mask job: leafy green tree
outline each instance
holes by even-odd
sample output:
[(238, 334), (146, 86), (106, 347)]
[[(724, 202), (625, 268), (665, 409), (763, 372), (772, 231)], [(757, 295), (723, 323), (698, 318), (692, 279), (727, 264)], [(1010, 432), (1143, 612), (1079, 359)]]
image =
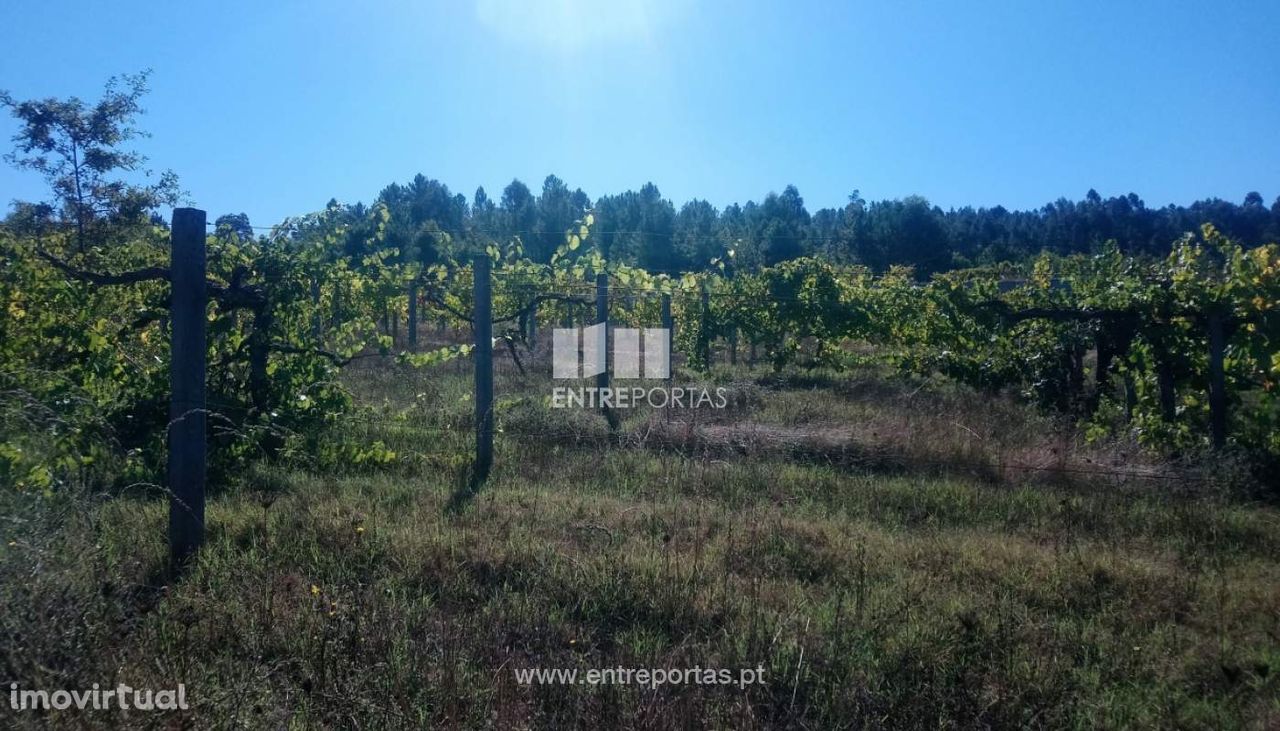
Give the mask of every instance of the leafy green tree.
[(868, 211), (868, 235), (865, 241), (860, 242), (859, 259), (874, 270), (883, 271), (896, 264), (914, 267), (917, 278), (924, 279), (934, 272), (950, 269), (952, 257), (948, 232), (945, 226), (942, 211), (930, 206), (927, 200), (918, 196), (910, 196), (906, 199), (873, 203)]
[(600, 234), (595, 234), (600, 251), (609, 259), (636, 264), (650, 271), (670, 271), (682, 269), (685, 265), (674, 244), (675, 209), (673, 204), (662, 196), (657, 186), (647, 182), (639, 191), (627, 191), (618, 195), (601, 197), (596, 203), (594, 209), (600, 222)]
[(674, 219), (673, 229), (675, 254), (694, 270), (706, 269), (712, 260), (724, 257), (731, 246), (718, 235), (717, 210), (706, 200), (694, 200), (684, 204)]
[[(128, 181), (128, 174), (142, 171), (147, 158), (124, 147), (129, 141), (147, 135), (135, 126), (135, 120), (143, 111), (139, 102), (147, 92), (148, 71), (137, 74), (109, 78), (101, 99), (92, 105), (74, 96), (64, 99), (50, 98), (18, 101), (8, 91), (0, 91), (0, 105), (6, 106), (21, 125), (13, 140), (16, 148), (4, 158), (16, 167), (39, 172), (49, 184), (53, 197), (45, 211), (52, 216), (57, 224), (73, 229), (77, 247), (82, 253), (87, 246), (105, 243), (111, 233), (123, 234), (127, 226), (148, 226), (152, 213), (160, 206), (177, 204), (181, 197), (176, 176), (170, 171), (163, 172), (153, 184), (141, 185)], [(41, 211), (27, 208), (27, 214)]]
[(498, 218), (508, 237), (517, 236), (521, 237), (522, 241), (536, 231), (538, 214), (536, 200), (526, 185), (518, 179), (514, 179), (504, 188), (498, 210)]
[(565, 231), (573, 221), (582, 215), (584, 209), (575, 210), (573, 195), (563, 181), (554, 175), (548, 175), (544, 181), (542, 193), (537, 200), (537, 233), (525, 238), (526, 249), (535, 261), (549, 261), (552, 255), (564, 240)]
[(805, 209), (803, 199), (794, 185), (788, 185), (781, 195), (769, 193), (761, 207), (761, 223), (758, 236), (763, 246), (764, 263), (769, 266), (800, 257), (807, 252), (806, 234), (811, 218)]
[(636, 199), (638, 206), (638, 229), (642, 237), (642, 245), (639, 251), (638, 264), (649, 271), (675, 271), (685, 267), (685, 263), (681, 258), (675, 248), (673, 239), (675, 215), (674, 205), (662, 196), (657, 186), (650, 182), (642, 186)]
[(215, 234), (221, 237), (235, 236), (242, 241), (252, 240), (254, 236), (252, 227), (248, 216), (242, 212), (237, 214), (225, 214), (215, 219)]
[(416, 228), (433, 220), (441, 230), (453, 232), (460, 231), (467, 213), (465, 197), (454, 196), (444, 183), (418, 174), (405, 188), (409, 209), (408, 221)]
[(473, 197), (470, 212), (470, 219), (471, 225), (485, 235), (494, 235), (497, 224), (496, 214), (497, 208), (493, 201), (488, 196), (485, 190), (482, 186), (477, 188)]

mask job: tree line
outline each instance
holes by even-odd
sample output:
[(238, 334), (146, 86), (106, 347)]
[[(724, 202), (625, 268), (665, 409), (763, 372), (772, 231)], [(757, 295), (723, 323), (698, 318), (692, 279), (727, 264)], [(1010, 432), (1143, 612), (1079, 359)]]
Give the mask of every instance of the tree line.
[[(1268, 208), (1259, 192), (1249, 192), (1239, 204), (1215, 198), (1157, 208), (1148, 207), (1137, 194), (1104, 198), (1092, 189), (1079, 202), (1063, 198), (1034, 210), (1010, 210), (1001, 206), (942, 209), (919, 196), (869, 202), (855, 190), (844, 207), (809, 211), (795, 185), (756, 201), (719, 208), (698, 198), (678, 207), (651, 182), (638, 189), (592, 199), (587, 193), (550, 174), (536, 193), (520, 180), (512, 180), (495, 200), (480, 186), (471, 197), (451, 191), (446, 183), (419, 174), (407, 183), (387, 185), (370, 204), (328, 205), (348, 228), (344, 253), (354, 260), (369, 254), (371, 207), (385, 206), (391, 215), (383, 241), (407, 259), (427, 265), (450, 259), (463, 260), (494, 242), (519, 241), (528, 258), (547, 263), (572, 223), (590, 209), (598, 222), (597, 245), (605, 258), (656, 272), (700, 271), (721, 260), (748, 272), (803, 257), (819, 257), (838, 264), (860, 264), (880, 273), (894, 266), (910, 266), (922, 280), (938, 272), (1005, 261), (1023, 261), (1044, 252), (1062, 256), (1099, 253), (1111, 243), (1125, 255), (1162, 258), (1180, 237), (1207, 224), (1247, 247), (1280, 240), (1280, 196)], [(251, 238), (253, 231), (244, 213), (219, 217), (219, 228)]]
[[(945, 210), (919, 196), (868, 202), (856, 189), (843, 207), (809, 211), (795, 185), (756, 201), (719, 208), (699, 198), (677, 206), (651, 182), (635, 190), (593, 198), (550, 174), (537, 192), (515, 179), (495, 199), (481, 186), (470, 198), (421, 173), (408, 182), (388, 184), (369, 205), (329, 203), (328, 219), (347, 227), (343, 251), (353, 263), (370, 254), (369, 240), (398, 251), (402, 260), (426, 265), (483, 252), (490, 244), (518, 240), (526, 256), (536, 262), (549, 262), (569, 225), (590, 209), (598, 222), (597, 247), (606, 258), (656, 272), (700, 271), (719, 261), (750, 271), (813, 255), (838, 264), (860, 264), (881, 273), (896, 265), (911, 266), (920, 279), (941, 271), (1027, 258), (1046, 252), (1061, 256), (1099, 252), (1111, 241), (1125, 255), (1163, 258), (1181, 235), (1207, 224), (1247, 247), (1280, 240), (1280, 196), (1268, 208), (1261, 193), (1249, 191), (1239, 204), (1215, 198), (1152, 209), (1134, 193), (1104, 199), (1092, 189), (1079, 202), (1063, 198), (1031, 211), (964, 206)], [(45, 202), (15, 201), (3, 224), (11, 231), (39, 236), (56, 230), (72, 232), (78, 249), (122, 241), (164, 221), (156, 213), (186, 198), (171, 171), (140, 184), (130, 181), (145, 169), (146, 159), (125, 146), (145, 133), (136, 126), (149, 74), (145, 72), (110, 79), (100, 100), (91, 104), (74, 97), (18, 100), (0, 91), (0, 102), (21, 124), (6, 162), (44, 176), (53, 196)], [(245, 213), (219, 216), (218, 230), (249, 240), (256, 233)], [(385, 224), (370, 211), (384, 206), (391, 216)], [(373, 228), (385, 225), (385, 236), (374, 236)]]
[[(1275, 243), (1278, 211), (1252, 192), (1240, 207), (1217, 200), (1151, 211), (1134, 196), (1057, 203), (1029, 213), (991, 209), (942, 211), (919, 198), (868, 203), (855, 194), (844, 208), (809, 213), (796, 189), (721, 211), (699, 200), (676, 209), (654, 186), (596, 200), (550, 175), (538, 195), (516, 180), (494, 201), (481, 189), (470, 199), (421, 174), (407, 184), (388, 185), (371, 205), (330, 203), (324, 211), (287, 220), (262, 236), (243, 214), (221, 216), (207, 239), (208, 391), (218, 422), (210, 437), (225, 470), (254, 454), (291, 452), (325, 464), (391, 459), (380, 445), (332, 444), (318, 438), (321, 428), (352, 405), (335, 372), (355, 358), (393, 356), (408, 365), (426, 366), (466, 354), (458, 347), (395, 352), (401, 315), (474, 323), (472, 254), (498, 269), (492, 318), (514, 359), (539, 305), (543, 323), (588, 315), (598, 274), (628, 291), (669, 295), (680, 322), (678, 346), (694, 367), (705, 366), (713, 338), (758, 345), (778, 368), (801, 353), (801, 343), (817, 342), (812, 362), (838, 366), (850, 356), (839, 344), (851, 339), (876, 343), (879, 354), (907, 371), (943, 374), (991, 391), (1016, 388), (1042, 404), (1089, 419), (1092, 430), (1118, 423), (1157, 447), (1198, 446), (1209, 422), (1216, 447), (1231, 440), (1256, 452), (1280, 456), (1277, 358), (1280, 261)], [(169, 311), (172, 304), (169, 233), (158, 211), (181, 194), (169, 173), (147, 186), (124, 181), (146, 161), (123, 147), (133, 137), (145, 75), (115, 82), (101, 101), (0, 99), (22, 123), (9, 162), (45, 175), (52, 196), (45, 203), (18, 204), (0, 234), (0, 393), (0, 481), (42, 487), (90, 466), (134, 483), (153, 480), (165, 453)], [(657, 299), (626, 297), (617, 317), (655, 323)], [(1097, 353), (1092, 389), (1083, 374), (1089, 349)], [(1200, 236), (1176, 234), (1201, 219)], [(1022, 257), (1016, 266), (971, 266)], [(1014, 271), (1024, 283), (1007, 292)]]

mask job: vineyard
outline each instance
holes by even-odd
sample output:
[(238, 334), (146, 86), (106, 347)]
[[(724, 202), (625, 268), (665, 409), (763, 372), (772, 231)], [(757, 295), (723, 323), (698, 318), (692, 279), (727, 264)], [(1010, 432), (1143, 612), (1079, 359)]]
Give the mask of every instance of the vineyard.
[[(386, 726), (593, 726), (617, 712), (670, 727), (673, 709), (688, 707), (717, 726), (924, 726), (936, 721), (995, 726), (1264, 725), (1275, 718), (1275, 513), (1269, 505), (1276, 444), (1277, 247), (1242, 248), (1207, 226), (1159, 261), (1106, 252), (917, 277), (907, 268), (873, 272), (808, 256), (759, 269), (740, 268), (732, 251), (702, 271), (662, 273), (604, 259), (590, 210), (570, 227), (548, 263), (527, 260), (519, 237), (429, 265), (383, 241), (388, 211), (373, 207), (365, 257), (343, 253), (350, 234), (331, 209), (248, 237), (206, 224), (199, 210), (111, 246), (80, 247), (72, 233), (0, 234), (0, 354), (5, 603), (3, 668), (33, 685), (187, 681), (195, 718), (344, 727), (352, 711)], [(611, 328), (673, 326), (673, 385), (724, 389), (725, 408), (550, 408), (550, 329), (606, 322)], [(515, 685), (506, 668), (610, 666), (759, 668), (774, 680), (751, 689), (584, 689)], [(204, 279), (183, 258), (204, 252)], [(201, 463), (182, 463), (194, 443)]]
[[(186, 682), (196, 722), (346, 727), (355, 713), (380, 726), (592, 727), (623, 716), (663, 729), (687, 709), (713, 726), (931, 726), (1265, 726), (1276, 719), (1277, 585), (1273, 466), (1276, 461), (1280, 248), (1239, 246), (1209, 226), (1176, 242), (1168, 258), (1043, 255), (1028, 262), (918, 276), (908, 267), (879, 273), (808, 256), (761, 268), (740, 267), (732, 250), (700, 272), (656, 272), (606, 259), (595, 214), (584, 211), (546, 263), (528, 259), (518, 236), (430, 263), (387, 243), (387, 210), (369, 209), (362, 256), (347, 253), (349, 211), (334, 208), (249, 236), (212, 225), (191, 208), (112, 245), (83, 247), (70, 230), (33, 236), (0, 229), (0, 482), (6, 546), (0, 555), (4, 671), (33, 685)], [(551, 331), (604, 323), (611, 329), (672, 327), (675, 353), (669, 385), (723, 390), (725, 408), (551, 408)], [(750, 688), (589, 688), (517, 684), (511, 672), (525, 668), (621, 666), (757, 668), (771, 680)]]
[[(663, 323), (664, 299), (675, 321), (675, 346), (692, 373), (707, 371), (714, 346), (778, 372), (790, 367), (850, 370), (877, 364), (920, 376), (938, 374), (988, 394), (1009, 393), (1078, 422), (1093, 439), (1130, 432), (1151, 449), (1167, 454), (1231, 448), (1266, 466), (1280, 454), (1276, 381), (1280, 376), (1280, 251), (1274, 245), (1244, 250), (1209, 227), (1182, 239), (1164, 261), (1141, 261), (1112, 250), (1091, 258), (1042, 256), (1024, 268), (1011, 265), (947, 272), (922, 283), (903, 267), (878, 276), (865, 269), (803, 258), (754, 271), (736, 272), (732, 252), (705, 272), (659, 273), (609, 262), (593, 246), (591, 213), (572, 226), (548, 265), (524, 259), (520, 239), (489, 244), (495, 347), (518, 363), (528, 358), (540, 327), (590, 324), (596, 317), (598, 276), (606, 275), (609, 326), (650, 327)], [(256, 241), (218, 230), (207, 236), (209, 463), (224, 471), (264, 455), (331, 465), (357, 456), (326, 446), (322, 429), (352, 412), (353, 403), (335, 374), (354, 361), (377, 357), (422, 369), (471, 354), (466, 342), (433, 347), (417, 340), (421, 323), (467, 333), (474, 327), (474, 275), (471, 262), (411, 263), (396, 249), (379, 246), (386, 210), (373, 209), (375, 256), (352, 261), (335, 245), (346, 233), (323, 213), (286, 223)], [(3, 322), (4, 391), (23, 398), (10, 402), (8, 440), (0, 444), (0, 477), (22, 489), (46, 490), (69, 482), (122, 485), (160, 482), (168, 401), (168, 232), (160, 228), (127, 245), (78, 253), (67, 238), (2, 239), (5, 272), (0, 291), (9, 316)]]
[(1280, 151), (1277, 145), (1280, 2), (1108, 4), (1103, 13), (1072, 3), (718, 3), (699, 0), (473, 0), (468, 2), (135, 4), (0, 2), (0, 502), (0, 729), (189, 729), (765, 731), (1155, 729), (1280, 731)]

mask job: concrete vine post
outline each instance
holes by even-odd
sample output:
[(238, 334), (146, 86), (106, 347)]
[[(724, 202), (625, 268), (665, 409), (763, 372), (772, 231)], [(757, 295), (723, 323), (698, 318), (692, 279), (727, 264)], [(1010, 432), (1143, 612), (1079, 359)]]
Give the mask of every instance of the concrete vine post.
[(170, 422), (168, 426), (169, 539), (171, 568), (175, 573), (191, 560), (203, 542), (206, 475), (206, 316), (207, 294), (206, 276), (205, 211), (189, 208), (178, 208), (173, 211), (171, 234), (171, 287)]
[(411, 351), (416, 350), (418, 338), (418, 299), (417, 280), (410, 282), (408, 289), (408, 346)]
[[(610, 352), (613, 340), (609, 328), (608, 278), (607, 272), (598, 272), (596, 279), (596, 323), (602, 327), (603, 342), (600, 352), (602, 371), (596, 375), (596, 384), (599, 394), (607, 393), (610, 386), (610, 368), (613, 362)], [(616, 432), (620, 427), (620, 417), (614, 409), (602, 403), (601, 410), (607, 421), (612, 431)]]
[(475, 258), (473, 267), (474, 283), (474, 333), (476, 452), (474, 475), (477, 484), (487, 478), (492, 465), (494, 421), (493, 407), (492, 313), (490, 260), (486, 254)]
[[(661, 301), (661, 313), (662, 327), (666, 330), (668, 342), (667, 347), (667, 353), (670, 354), (674, 352), (674, 326), (672, 314), (671, 299), (671, 294), (663, 294)], [(667, 375), (667, 383), (671, 382), (673, 368), (668, 368)]]
[(1220, 312), (1214, 311), (1208, 314), (1207, 320), (1209, 340), (1209, 399), (1212, 445), (1216, 450), (1225, 447), (1227, 436), (1227, 402), (1225, 382), (1224, 359), (1226, 341), (1223, 317)]

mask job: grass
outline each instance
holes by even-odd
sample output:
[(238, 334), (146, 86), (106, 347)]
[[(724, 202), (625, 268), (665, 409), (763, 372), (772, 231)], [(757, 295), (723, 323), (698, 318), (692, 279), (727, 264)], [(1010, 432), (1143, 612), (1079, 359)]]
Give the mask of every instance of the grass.
[[(170, 586), (162, 580), (167, 505), (151, 496), (0, 495), (1, 669), (24, 687), (83, 689), (95, 683), (167, 688), (184, 681), (193, 706), (189, 714), (5, 713), (5, 725), (395, 728), (588, 728), (1129, 727), (1262, 728), (1280, 725), (1280, 514), (1217, 465), (1168, 465), (1122, 443), (1086, 445), (1070, 429), (1015, 404), (932, 381), (907, 381), (884, 374), (717, 372), (711, 382), (731, 388), (734, 403), (723, 412), (630, 412), (614, 437), (595, 413), (546, 409), (547, 380), (515, 374), (505, 362), (499, 373), (499, 433), (494, 474), (478, 493), (464, 500), (471, 425), (470, 376), (464, 363), (418, 373), (375, 363), (348, 373), (365, 411), (329, 436), (334, 442), (384, 443), (397, 457), (384, 467), (258, 464), (210, 498), (208, 543), (192, 573)], [(513, 669), (618, 667), (765, 667), (767, 683), (744, 688), (704, 685), (520, 686)]]

